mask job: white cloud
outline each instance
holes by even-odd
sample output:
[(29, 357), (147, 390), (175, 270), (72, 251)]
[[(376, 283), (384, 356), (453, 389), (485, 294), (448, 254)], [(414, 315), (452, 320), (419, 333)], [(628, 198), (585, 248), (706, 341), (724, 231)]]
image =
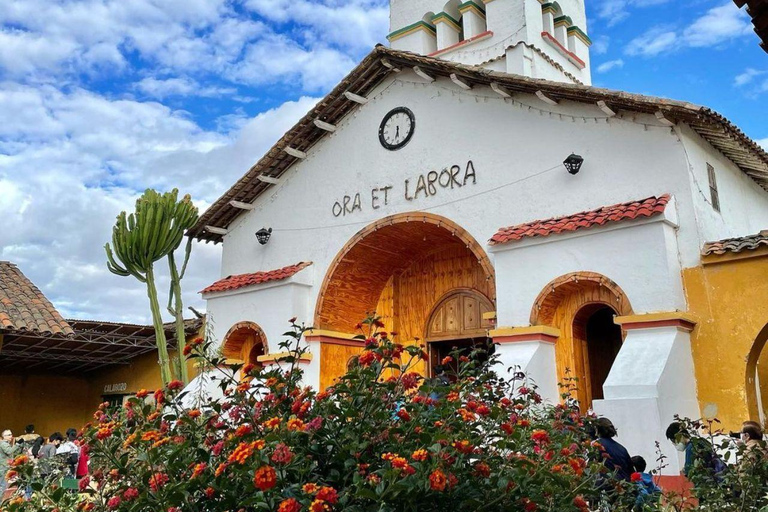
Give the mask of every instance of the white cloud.
[(710, 9), (696, 19), (685, 29), (679, 30), (669, 26), (657, 26), (650, 29), (630, 42), (624, 50), (629, 55), (638, 55), (648, 57), (655, 56), (663, 52), (674, 51), (683, 48), (692, 48), (716, 46), (722, 45), (751, 33), (751, 24), (748, 16), (736, 7), (731, 1), (722, 5)]
[(597, 13), (598, 17), (607, 21), (608, 26), (612, 26), (622, 21), (630, 16), (630, 10), (633, 8), (642, 8), (659, 5), (669, 2), (671, 0), (601, 0), (597, 6)]
[(597, 67), (597, 73), (605, 73), (613, 69), (617, 69), (623, 67), (624, 63), (622, 59), (618, 59), (614, 60), (608, 61), (602, 64)]
[(710, 9), (702, 16), (697, 19), (687, 28), (682, 32), (682, 41), (686, 46), (697, 47), (714, 46), (752, 33), (752, 27), (750, 18), (745, 11), (740, 10), (733, 2), (728, 2), (720, 6)]
[(752, 68), (747, 68), (744, 72), (736, 76), (734, 80), (734, 86), (740, 87), (753, 82), (753, 79), (764, 74), (768, 73), (768, 71), (763, 71)]
[(184, 77), (164, 79), (159, 79), (152, 77), (148, 77), (135, 84), (136, 88), (147, 95), (154, 98), (163, 99), (170, 96), (191, 96), (210, 97), (227, 96), (232, 95), (236, 92), (236, 88), (229, 88), (210, 86), (206, 87), (201, 85), (194, 80), (188, 77)]
[[(177, 185), (183, 193), (190, 193), (202, 211), (226, 189), (317, 101), (313, 98), (303, 98), (250, 118), (241, 119), (230, 136), (203, 130), (182, 111), (176, 111), (158, 103), (127, 100), (111, 100), (82, 89), (61, 90), (51, 86), (34, 87), (4, 82), (0, 87), (0, 109), (8, 120), (0, 125), (0, 219), (13, 230), (4, 230), (0, 242), (0, 259), (14, 261), (46, 293), (66, 316), (144, 323), (150, 321), (143, 285), (132, 279), (112, 275), (106, 270), (103, 244), (108, 241), (115, 216), (121, 210), (131, 210), (140, 191), (149, 186), (165, 191)], [(219, 246), (196, 244), (185, 285), (186, 303), (205, 308), (196, 292), (218, 278)]]
[(632, 40), (626, 47), (625, 52), (629, 55), (654, 56), (671, 49), (675, 46), (678, 40), (677, 34), (673, 31), (660, 27), (656, 27), (648, 31), (644, 34)]

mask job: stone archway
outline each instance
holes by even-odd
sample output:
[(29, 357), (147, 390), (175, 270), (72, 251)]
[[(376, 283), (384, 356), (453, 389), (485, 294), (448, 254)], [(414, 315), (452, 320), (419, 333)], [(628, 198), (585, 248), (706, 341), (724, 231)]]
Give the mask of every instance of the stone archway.
[(448, 219), (434, 214), (414, 212), (390, 216), (371, 224), (352, 237), (332, 262), (322, 284), (316, 307), (314, 324), (318, 329), (355, 334), (355, 325), (374, 310), (381, 317), (387, 331), (396, 331), (401, 342), (414, 343), (425, 338), (429, 314), (440, 299), (448, 292), (461, 288), (475, 290), (492, 301), (495, 301), (495, 271), (487, 255), (480, 245), (467, 231)]
[(231, 327), (225, 336), (222, 344), (221, 353), (225, 358), (241, 361), (245, 363), (259, 364), (258, 357), (268, 353), (267, 339), (263, 331), (259, 325), (253, 322), (247, 321), (237, 323)]
[[(599, 313), (606, 308), (610, 308), (615, 315), (624, 316), (632, 313), (631, 305), (626, 295), (617, 284), (601, 274), (590, 272), (575, 272), (557, 278), (546, 285), (535, 301), (531, 314), (531, 325), (545, 325), (554, 327), (560, 330), (560, 336), (555, 346), (557, 374), (560, 383), (567, 377), (576, 377), (576, 397), (585, 408), (592, 407), (593, 381), (597, 377), (590, 367), (589, 362), (590, 352), (595, 361), (597, 356), (588, 335), (588, 324), (595, 314)], [(606, 377), (601, 370), (600, 379)], [(616, 354), (612, 353), (611, 362)]]

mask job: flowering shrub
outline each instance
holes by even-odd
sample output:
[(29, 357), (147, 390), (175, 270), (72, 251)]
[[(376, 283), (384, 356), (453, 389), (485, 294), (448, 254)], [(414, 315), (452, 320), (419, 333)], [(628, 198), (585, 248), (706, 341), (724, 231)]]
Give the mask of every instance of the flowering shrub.
[(567, 404), (547, 405), (519, 373), (505, 380), (493, 371), (496, 361), (479, 350), (451, 355), (442, 362), (452, 369), (444, 378), (425, 379), (413, 369), (427, 357), (421, 347), (399, 345), (392, 334), (377, 332), (380, 320), (371, 317), (361, 325), (365, 347), (354, 366), (332, 388), (318, 392), (301, 385), (299, 341), (306, 329), (294, 323), (282, 348), (293, 354), (276, 366), (263, 370), (252, 365), (224, 365), (224, 361), (208, 355), (210, 344), (197, 340), (185, 354), (228, 369), (221, 383), (224, 400), (208, 400), (195, 410), (181, 407), (182, 384), (175, 381), (153, 393), (142, 390), (118, 411), (100, 407), (82, 434), (91, 458), (91, 475), (80, 481), (80, 494), (59, 487), (57, 477), (41, 482), (31, 461), (16, 459), (11, 474), (21, 489), (29, 485), (33, 491), (32, 500), (24, 501), (20, 494), (5, 505), (7, 512), (100, 512), (335, 511), (588, 511), (607, 504), (614, 510), (635, 508), (636, 482), (614, 482), (605, 472), (598, 446), (587, 436), (589, 419)]

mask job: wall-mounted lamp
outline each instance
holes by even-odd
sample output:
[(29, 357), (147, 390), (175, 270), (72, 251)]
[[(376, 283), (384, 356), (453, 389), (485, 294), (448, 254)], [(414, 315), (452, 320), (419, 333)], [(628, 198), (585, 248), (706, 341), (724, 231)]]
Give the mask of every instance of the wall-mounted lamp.
[(581, 167), (584, 160), (580, 155), (572, 154), (565, 159), (563, 163), (567, 170), (570, 174), (574, 175), (578, 173)]
[(271, 236), (272, 228), (262, 228), (255, 233), (258, 242), (262, 245), (266, 245), (269, 240)]

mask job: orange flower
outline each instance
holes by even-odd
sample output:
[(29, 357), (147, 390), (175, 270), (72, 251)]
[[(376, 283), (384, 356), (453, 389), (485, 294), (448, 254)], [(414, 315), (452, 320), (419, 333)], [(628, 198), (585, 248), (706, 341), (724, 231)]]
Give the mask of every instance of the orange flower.
[(404, 469), (407, 465), (408, 467), (408, 463), (406, 459), (402, 457), (395, 457), (390, 461), (393, 467), (397, 469)]
[(430, 487), (432, 490), (440, 492), (444, 491), (447, 484), (447, 479), (445, 475), (441, 470), (437, 469), (431, 473), (429, 477)]
[(360, 365), (365, 367), (369, 366), (375, 359), (375, 353), (371, 351), (367, 351), (359, 356), (358, 361)]
[(274, 417), (262, 423), (262, 426), (269, 429), (274, 429), (280, 426), (281, 420), (279, 417)]
[(162, 434), (159, 431), (153, 430), (146, 432), (142, 435), (141, 440), (144, 441), (148, 441), (155, 442), (162, 438)]
[(198, 409), (193, 409), (189, 411), (188, 411), (187, 415), (191, 418), (194, 419), (200, 417), (202, 414), (200, 410)]
[(21, 454), (23, 455), (19, 455), (14, 458), (11, 464), (12, 467), (17, 467), (21, 465), (25, 464), (29, 461), (29, 457), (26, 455)]
[(490, 476), (491, 470), (487, 463), (481, 462), (477, 462), (479, 463), (476, 463), (474, 467), (475, 467), (476, 474), (482, 477), (487, 478)]
[(311, 504), (309, 508), (310, 512), (323, 512), (331, 510), (331, 507), (325, 502), (321, 500), (314, 500)]
[(222, 463), (217, 466), (217, 467), (215, 471), (215, 477), (219, 477), (225, 471), (228, 466), (228, 464), (226, 463)]
[(198, 477), (201, 476), (207, 467), (207, 464), (203, 462), (204, 463), (199, 463), (195, 465), (192, 473), (189, 479), (193, 479)]
[(411, 456), (412, 459), (416, 461), (425, 461), (428, 457), (428, 452), (424, 449), (420, 449), (415, 451), (414, 451)]
[(245, 442), (241, 442), (228, 457), (228, 462), (231, 463), (245, 464), (247, 460), (253, 453), (257, 449), (262, 449), (264, 445), (264, 441), (258, 440), (260, 441)]
[(459, 441), (455, 441), (450, 445), (459, 452), (464, 454), (468, 454), (473, 451), (473, 447), (468, 440), (463, 440)]
[(135, 394), (136, 398), (142, 399), (146, 398), (149, 394), (149, 391), (145, 389), (141, 389)]
[(302, 490), (306, 493), (311, 495), (316, 493), (319, 489), (320, 488), (317, 484), (313, 483), (308, 483), (303, 485)]
[(545, 445), (550, 442), (549, 434), (544, 430), (536, 430), (531, 434), (531, 438), (536, 444)]
[(288, 499), (284, 500), (280, 503), (278, 508), (278, 512), (299, 512), (301, 509), (301, 504), (293, 498)]
[(450, 364), (454, 360), (452, 356), (447, 356), (443, 358), (441, 362), (441, 365), (446, 365)]
[(382, 459), (386, 461), (390, 461), (399, 456), (398, 454), (390, 453), (392, 452), (388, 452), (383, 454), (382, 455)]
[(288, 421), (287, 426), (288, 430), (295, 431), (302, 431), (305, 429), (305, 425), (303, 421), (297, 418), (293, 418)]
[(266, 491), (272, 489), (277, 484), (277, 475), (275, 470), (270, 466), (263, 466), (256, 470), (254, 477), (254, 485), (262, 491)]

